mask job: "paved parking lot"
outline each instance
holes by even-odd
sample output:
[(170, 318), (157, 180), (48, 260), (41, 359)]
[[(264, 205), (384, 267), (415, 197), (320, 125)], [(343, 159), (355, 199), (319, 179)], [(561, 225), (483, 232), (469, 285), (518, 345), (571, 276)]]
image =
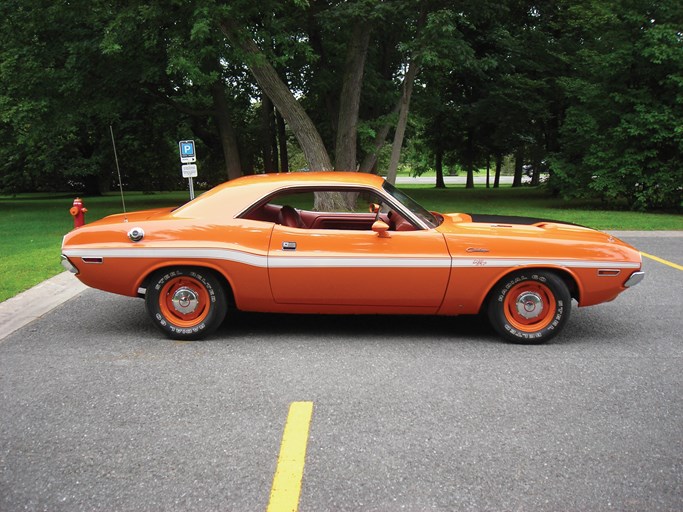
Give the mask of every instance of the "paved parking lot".
[[(142, 301), (89, 290), (0, 341), (0, 511), (33, 510), (196, 510), (265, 511), (268, 503), (289, 404), (302, 400), (314, 402), (299, 511), (567, 510), (683, 510), (683, 271), (645, 258), (646, 280), (611, 303), (574, 311), (565, 332), (549, 345), (527, 347), (503, 343), (478, 318), (390, 317), (326, 317), (236, 314), (208, 341), (185, 343), (163, 340), (147, 319)], [(623, 238), (648, 253), (683, 266), (683, 237), (629, 234)]]

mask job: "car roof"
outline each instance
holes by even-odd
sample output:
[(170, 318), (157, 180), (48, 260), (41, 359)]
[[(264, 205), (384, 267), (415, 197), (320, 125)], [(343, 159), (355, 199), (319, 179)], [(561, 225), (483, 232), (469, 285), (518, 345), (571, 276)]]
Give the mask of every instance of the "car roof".
[(303, 186), (341, 187), (358, 186), (374, 188), (381, 188), (384, 181), (382, 177), (372, 174), (357, 172), (327, 171), (318, 172), (297, 172), (264, 174), (245, 176), (235, 179), (217, 186), (176, 210), (173, 215), (179, 217), (206, 217), (218, 212), (237, 214), (266, 196), (278, 190)]
[(312, 184), (319, 183), (325, 185), (332, 183), (336, 183), (341, 185), (350, 184), (371, 184), (376, 186), (384, 181), (382, 177), (372, 174), (357, 172), (335, 171), (315, 171), (311, 172), (299, 172), (263, 174), (244, 176), (226, 183), (226, 185), (237, 186), (245, 185), (253, 183), (271, 183), (279, 185), (298, 184)]

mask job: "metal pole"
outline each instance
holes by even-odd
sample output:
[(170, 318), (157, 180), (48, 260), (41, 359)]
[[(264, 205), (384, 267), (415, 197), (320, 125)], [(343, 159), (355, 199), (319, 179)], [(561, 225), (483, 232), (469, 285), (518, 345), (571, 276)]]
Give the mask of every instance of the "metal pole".
[(111, 137), (115, 159), (116, 167), (117, 169), (119, 186), (122, 203), (124, 218), (125, 222), (127, 222), (127, 215), (125, 203), (120, 170), (115, 143), (112, 125), (110, 123), (110, 129)]
[(189, 180), (190, 200), (193, 200), (195, 197), (193, 185), (193, 179), (194, 178), (190, 177)]

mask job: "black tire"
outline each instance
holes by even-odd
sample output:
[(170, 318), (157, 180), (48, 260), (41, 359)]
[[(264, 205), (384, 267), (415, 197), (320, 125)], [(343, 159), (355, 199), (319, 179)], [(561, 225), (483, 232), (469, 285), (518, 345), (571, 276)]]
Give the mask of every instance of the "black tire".
[(211, 334), (223, 321), (227, 312), (227, 300), (224, 286), (212, 271), (206, 269), (186, 267), (161, 269), (152, 275), (148, 281), (145, 299), (146, 308), (155, 325), (169, 338), (177, 340), (199, 340)]
[(526, 270), (512, 273), (497, 283), (490, 294), (487, 309), (489, 321), (497, 333), (509, 341), (522, 344), (539, 344), (547, 342), (562, 330), (569, 318), (571, 307), (571, 295), (564, 281), (553, 272), (538, 270)]

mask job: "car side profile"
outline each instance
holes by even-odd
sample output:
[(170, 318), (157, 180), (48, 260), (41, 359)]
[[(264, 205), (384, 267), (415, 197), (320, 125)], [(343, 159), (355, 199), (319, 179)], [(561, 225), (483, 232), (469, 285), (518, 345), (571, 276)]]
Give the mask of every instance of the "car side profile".
[(62, 262), (87, 286), (123, 295), (143, 297), (152, 322), (172, 339), (193, 340), (207, 336), (223, 323), (230, 307), (245, 311), (278, 313), (468, 315), (486, 313), (494, 329), (506, 340), (522, 343), (543, 343), (559, 333), (568, 321), (573, 299), (582, 307), (610, 301), (643, 278), (640, 252), (614, 237), (585, 227), (544, 220), (428, 211), (380, 177), (362, 173), (310, 172), (248, 176), (222, 184), (180, 207), (113, 215), (74, 230), (63, 237)]

